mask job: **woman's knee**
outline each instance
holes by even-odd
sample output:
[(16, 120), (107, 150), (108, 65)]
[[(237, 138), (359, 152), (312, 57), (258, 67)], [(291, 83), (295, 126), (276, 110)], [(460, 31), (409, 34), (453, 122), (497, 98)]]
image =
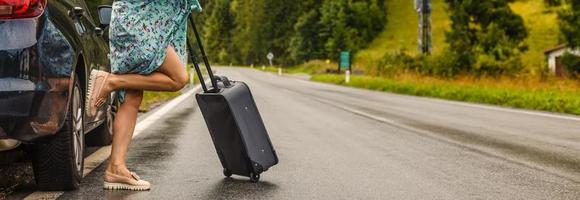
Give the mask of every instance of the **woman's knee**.
[(132, 107), (138, 109), (140, 106), (143, 99), (143, 91), (133, 90), (128, 90), (127, 92), (126, 90), (125, 100), (124, 104), (130, 105)]
[[(189, 78), (187, 73), (184, 69), (183, 72), (172, 74), (173, 75), (168, 77), (172, 80), (171, 89), (171, 91), (175, 92), (180, 90), (184, 88), (187, 84), (189, 82)], [(178, 67), (180, 66), (175, 66)]]
[(189, 75), (188, 77), (187, 72), (186, 72), (182, 74), (178, 74), (180, 75), (174, 79), (174, 80), (176, 84), (176, 90), (180, 90), (182, 89), (186, 86), (189, 81)]

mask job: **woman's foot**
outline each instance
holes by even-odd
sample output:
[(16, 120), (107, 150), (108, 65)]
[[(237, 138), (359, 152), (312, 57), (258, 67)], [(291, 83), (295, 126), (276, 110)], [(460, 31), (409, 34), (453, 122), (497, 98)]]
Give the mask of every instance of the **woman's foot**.
[(111, 91), (107, 87), (107, 81), (110, 74), (106, 72), (98, 70), (92, 70), (89, 79), (89, 84), (86, 105), (89, 116), (95, 116), (97, 112), (98, 108), (105, 104), (107, 100), (108, 94)]
[(130, 177), (115, 174), (108, 171), (107, 170), (104, 179), (104, 189), (109, 190), (126, 190), (141, 191), (150, 190), (151, 186), (149, 182), (139, 179), (141, 178), (136, 174), (132, 172), (130, 172)]

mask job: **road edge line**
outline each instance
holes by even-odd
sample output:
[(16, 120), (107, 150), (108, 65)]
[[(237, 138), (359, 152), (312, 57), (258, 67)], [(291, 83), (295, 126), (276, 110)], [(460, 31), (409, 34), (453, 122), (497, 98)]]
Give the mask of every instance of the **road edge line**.
[(479, 103), (475, 103), (462, 101), (443, 99), (432, 97), (427, 97), (396, 93), (385, 91), (371, 90), (367, 89), (327, 83), (308, 80), (297, 79), (292, 77), (285, 77), (287, 78), (295, 80), (299, 82), (313, 84), (318, 84), (334, 86), (349, 88), (358, 90), (385, 93), (393, 95), (404, 96), (412, 97), (420, 99), (427, 100), (453, 105), (475, 108), (487, 110), (499, 111), (513, 113), (530, 115), (550, 118), (554, 118), (575, 121), (580, 121), (580, 118), (570, 114), (553, 112), (538, 110), (533, 110), (518, 108), (514, 108), (497, 105)]

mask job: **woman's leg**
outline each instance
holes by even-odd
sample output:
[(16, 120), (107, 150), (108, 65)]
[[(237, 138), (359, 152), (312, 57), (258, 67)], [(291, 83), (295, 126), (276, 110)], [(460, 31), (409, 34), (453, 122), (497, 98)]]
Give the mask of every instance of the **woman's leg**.
[(130, 173), (126, 166), (125, 159), (129, 144), (130, 144), (135, 126), (139, 107), (143, 97), (143, 90), (164, 91), (177, 91), (184, 87), (187, 83), (189, 78), (184, 66), (174, 48), (170, 46), (167, 49), (167, 55), (165, 60), (158, 70), (150, 75), (127, 74), (119, 75), (111, 74), (106, 83), (104, 89), (100, 93), (101, 98), (106, 98), (110, 92), (119, 89), (127, 89), (125, 100), (118, 111), (113, 126), (113, 141), (110, 160), (106, 171), (115, 174), (130, 177)]
[[(89, 102), (89, 106), (95, 106), (99, 99), (106, 99), (111, 92), (119, 89), (134, 90), (163, 91), (177, 91), (183, 88), (188, 82), (189, 77), (183, 63), (181, 61), (175, 50), (172, 46), (169, 46), (166, 51), (167, 55), (164, 61), (158, 69), (158, 70), (149, 75), (129, 74), (109, 74), (108, 79), (97, 78), (95, 85), (102, 85), (102, 88), (95, 88), (99, 94), (92, 94), (97, 95), (96, 98), (91, 97), (91, 102)], [(102, 81), (106, 81), (103, 84)]]
[(127, 177), (131, 176), (129, 171), (126, 166), (125, 160), (127, 151), (131, 141), (136, 123), (137, 116), (139, 107), (143, 98), (143, 91), (137, 90), (127, 90), (126, 94), (125, 101), (120, 107), (117, 113), (113, 126), (113, 141), (110, 160), (107, 169), (108, 172)]
[(108, 90), (112, 91), (118, 89), (132, 89), (137, 90), (160, 91), (177, 91), (183, 88), (188, 82), (189, 77), (183, 63), (181, 61), (174, 48), (170, 46), (167, 49), (167, 54), (164, 61), (157, 71), (147, 76), (135, 74), (123, 74), (117, 75), (113, 74), (109, 77), (107, 85)]

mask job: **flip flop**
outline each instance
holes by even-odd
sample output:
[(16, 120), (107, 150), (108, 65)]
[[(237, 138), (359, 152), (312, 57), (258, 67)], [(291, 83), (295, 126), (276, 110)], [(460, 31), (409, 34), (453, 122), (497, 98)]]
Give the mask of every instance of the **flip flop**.
[(107, 98), (98, 98), (100, 95), (105, 84), (110, 74), (106, 72), (98, 70), (92, 70), (89, 79), (89, 84), (88, 88), (87, 99), (85, 103), (89, 116), (96, 116), (98, 108), (102, 106), (106, 102)]
[(111, 173), (107, 171), (105, 177), (104, 186), (102, 187), (106, 190), (124, 190), (143, 191), (150, 190), (151, 184), (148, 182), (140, 179), (140, 177), (136, 174), (137, 173), (131, 172), (131, 178), (118, 175)]

